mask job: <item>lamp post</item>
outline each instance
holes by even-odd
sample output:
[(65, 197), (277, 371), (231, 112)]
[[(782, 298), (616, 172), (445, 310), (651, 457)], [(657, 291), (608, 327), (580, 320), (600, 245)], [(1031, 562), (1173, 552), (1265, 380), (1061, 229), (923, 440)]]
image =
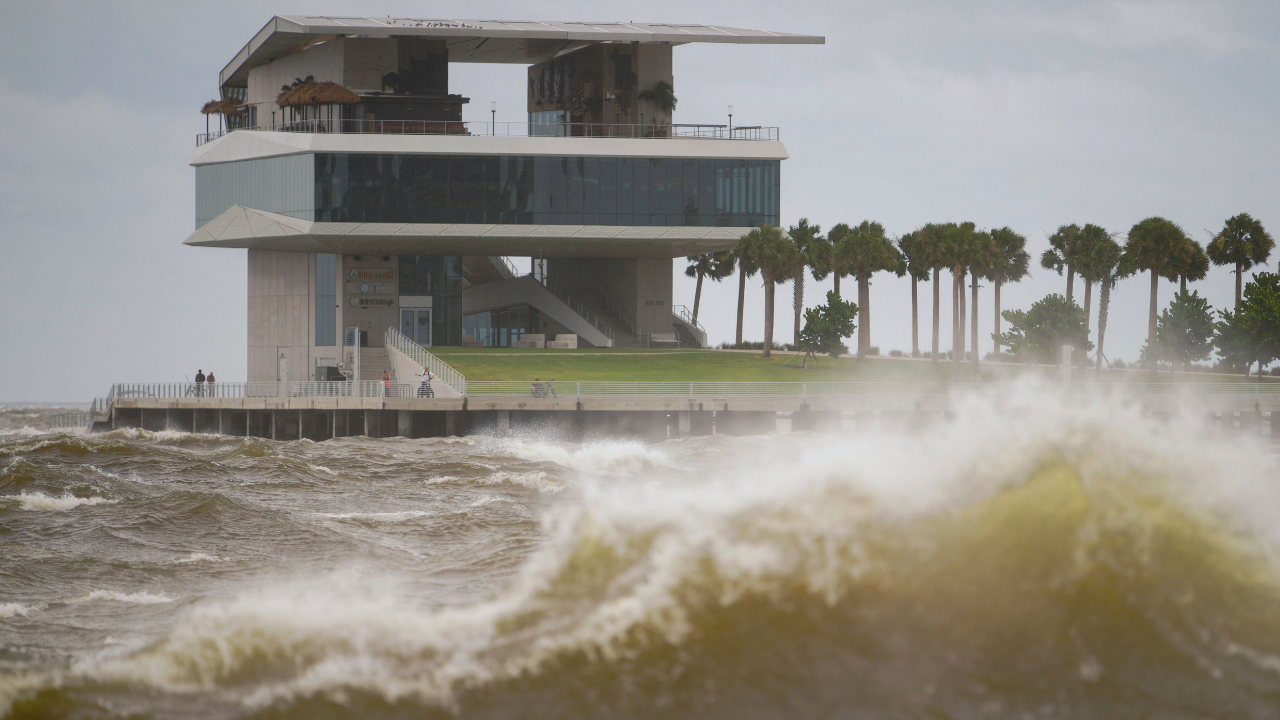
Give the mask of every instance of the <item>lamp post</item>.
[(732, 138), (732, 130), (733, 106), (731, 103), (728, 107), (728, 116), (729, 124), (728, 122), (729, 137)]
[(491, 101), (491, 136), (496, 134), (496, 101)]

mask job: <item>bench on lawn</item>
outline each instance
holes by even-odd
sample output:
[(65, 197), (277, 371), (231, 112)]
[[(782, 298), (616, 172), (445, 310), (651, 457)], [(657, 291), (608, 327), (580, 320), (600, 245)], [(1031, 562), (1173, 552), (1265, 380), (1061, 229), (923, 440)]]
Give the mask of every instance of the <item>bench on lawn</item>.
[(576, 349), (578, 346), (578, 336), (575, 334), (557, 334), (554, 340), (546, 341), (545, 347), (549, 349)]
[(674, 333), (653, 333), (649, 335), (649, 342), (650, 348), (655, 343), (668, 344), (672, 344), (679, 349), (680, 341), (678, 335)]
[(545, 348), (545, 334), (531, 334), (525, 333), (515, 343), (513, 347), (518, 348)]

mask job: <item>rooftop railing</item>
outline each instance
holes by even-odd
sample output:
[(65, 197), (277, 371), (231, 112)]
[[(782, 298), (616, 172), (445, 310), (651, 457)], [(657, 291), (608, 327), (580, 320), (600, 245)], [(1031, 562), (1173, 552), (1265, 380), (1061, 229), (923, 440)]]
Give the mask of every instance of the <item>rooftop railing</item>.
[[(244, 128), (251, 131), (327, 134), (428, 135), (490, 137), (559, 137), (645, 139), (669, 139), (674, 138), (732, 140), (776, 141), (780, 139), (780, 128), (764, 126), (734, 126), (707, 124), (677, 124), (665, 125), (643, 124), (487, 122), (475, 121), (375, 120), (321, 120), (306, 120)], [(213, 131), (196, 135), (196, 146), (201, 145), (240, 129)]]

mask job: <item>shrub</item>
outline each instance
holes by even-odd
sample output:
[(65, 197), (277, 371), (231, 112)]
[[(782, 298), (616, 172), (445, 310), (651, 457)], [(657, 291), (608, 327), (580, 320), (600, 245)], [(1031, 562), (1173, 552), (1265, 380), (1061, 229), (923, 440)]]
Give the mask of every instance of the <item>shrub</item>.
[(905, 353), (903, 351), (894, 349), (889, 351), (889, 356), (891, 357), (898, 358), (905, 357)]
[(867, 354), (871, 356), (878, 356), (881, 354), (878, 346), (869, 346)]

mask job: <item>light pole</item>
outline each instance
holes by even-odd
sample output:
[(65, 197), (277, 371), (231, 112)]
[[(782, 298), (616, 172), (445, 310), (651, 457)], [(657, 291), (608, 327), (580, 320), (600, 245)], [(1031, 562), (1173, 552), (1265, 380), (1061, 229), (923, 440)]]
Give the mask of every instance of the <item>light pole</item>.
[(732, 138), (732, 126), (733, 111), (734, 107), (731, 103), (728, 107), (728, 116), (729, 122), (728, 126), (729, 132), (729, 137)]
[(496, 135), (496, 101), (491, 101), (491, 135)]

